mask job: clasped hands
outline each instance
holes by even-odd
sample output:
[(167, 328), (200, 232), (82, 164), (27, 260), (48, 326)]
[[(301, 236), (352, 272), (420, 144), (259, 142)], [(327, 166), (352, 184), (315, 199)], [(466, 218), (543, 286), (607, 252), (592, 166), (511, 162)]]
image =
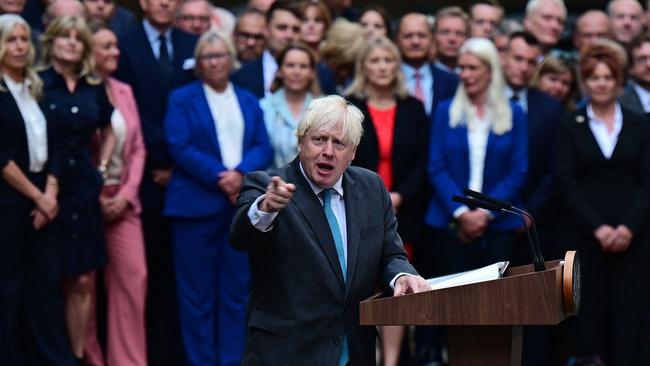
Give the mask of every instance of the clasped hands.
[(615, 228), (609, 225), (600, 225), (594, 232), (594, 236), (598, 241), (604, 253), (617, 254), (625, 252), (628, 248), (634, 235), (628, 227), (624, 225), (620, 225)]
[(36, 207), (31, 213), (33, 220), (32, 224), (35, 229), (39, 230), (45, 226), (49, 222), (53, 220), (58, 214), (59, 208), (56, 196), (56, 192), (48, 186), (43, 194), (42, 192), (33, 199)]
[(465, 212), (458, 217), (458, 236), (461, 242), (468, 244), (483, 236), (487, 230), (489, 218), (487, 212), (479, 209), (473, 209)]

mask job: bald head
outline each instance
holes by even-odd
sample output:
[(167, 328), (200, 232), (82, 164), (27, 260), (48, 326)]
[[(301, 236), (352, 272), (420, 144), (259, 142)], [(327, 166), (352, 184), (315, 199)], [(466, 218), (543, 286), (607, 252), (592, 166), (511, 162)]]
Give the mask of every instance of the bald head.
[(574, 35), (574, 45), (578, 51), (595, 40), (604, 38), (611, 39), (612, 37), (612, 29), (611, 22), (606, 13), (600, 10), (591, 10), (586, 12), (577, 19)]
[(644, 12), (642, 7), (637, 0), (613, 0), (608, 5), (607, 10), (611, 20), (614, 38), (619, 42), (626, 44), (630, 42), (633, 38), (642, 32), (645, 24)]
[(396, 37), (396, 41), (399, 49), (405, 62), (411, 66), (418, 67), (428, 61), (432, 45), (433, 38), (430, 26), (425, 15), (420, 13), (408, 13), (401, 18)]
[(44, 23), (46, 27), (54, 19), (61, 16), (65, 15), (74, 16), (85, 17), (85, 12), (84, 7), (79, 0), (55, 0), (48, 5), (44, 19)]

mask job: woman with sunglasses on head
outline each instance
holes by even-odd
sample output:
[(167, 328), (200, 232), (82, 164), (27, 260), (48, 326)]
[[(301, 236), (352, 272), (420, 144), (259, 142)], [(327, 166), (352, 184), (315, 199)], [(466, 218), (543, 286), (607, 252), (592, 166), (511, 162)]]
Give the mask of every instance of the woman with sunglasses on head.
[[(60, 16), (50, 23), (43, 37), (43, 70), (40, 75), (44, 82), (44, 113), (55, 130), (61, 159), (60, 189), (59, 198), (61, 210), (58, 218), (60, 242), (63, 247), (64, 290), (66, 297), (66, 315), (71, 346), (76, 358), (83, 359), (86, 330), (92, 309), (95, 270), (106, 264), (106, 244), (99, 197), (116, 141), (110, 122), (110, 117), (113, 111), (102, 82), (94, 73), (94, 59), (92, 53), (92, 36), (84, 19), (77, 16)], [(100, 135), (98, 158), (99, 164), (93, 162), (90, 141), (99, 131)]]

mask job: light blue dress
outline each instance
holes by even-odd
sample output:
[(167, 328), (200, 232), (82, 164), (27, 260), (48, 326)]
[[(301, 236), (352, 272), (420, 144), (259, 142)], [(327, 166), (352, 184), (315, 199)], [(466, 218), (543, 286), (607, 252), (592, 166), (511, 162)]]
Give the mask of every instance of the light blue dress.
[[(295, 158), (297, 154), (297, 138), (295, 133), (300, 121), (295, 119), (288, 106), (283, 87), (272, 94), (264, 98), (260, 102), (260, 106), (264, 113), (264, 118), (267, 130), (275, 153), (271, 168), (278, 168), (284, 166)], [(312, 93), (307, 93), (302, 110), (301, 115), (313, 99)]]

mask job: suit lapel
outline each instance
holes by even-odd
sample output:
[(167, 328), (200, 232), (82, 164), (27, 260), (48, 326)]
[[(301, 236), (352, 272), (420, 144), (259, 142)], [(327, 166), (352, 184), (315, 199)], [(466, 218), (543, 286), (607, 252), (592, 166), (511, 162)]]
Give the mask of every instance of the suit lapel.
[(214, 119), (210, 110), (205, 92), (203, 89), (203, 85), (200, 81), (193, 84), (192, 93), (194, 96), (191, 100), (198, 115), (200, 122), (203, 126), (204, 130), (210, 136), (208, 136), (220, 162), (221, 158), (220, 148), (217, 137), (217, 133)]
[(292, 164), (292, 167), (288, 173), (289, 182), (295, 182), (296, 188), (292, 201), (296, 206), (314, 232), (317, 241), (338, 281), (341, 289), (345, 289), (345, 285), (333, 237), (328, 223), (324, 213), (323, 207), (319, 200), (314, 193), (306, 179), (300, 171), (299, 161), (296, 157)]
[(361, 193), (355, 187), (355, 180), (346, 172), (343, 177), (344, 200), (345, 204), (347, 237), (347, 275), (346, 298), (349, 294), (351, 286), (350, 285), (354, 278), (360, 243), (360, 236), (361, 226), (360, 221)]
[(607, 160), (602, 151), (597, 141), (595, 136), (591, 130), (589, 126), (589, 118), (586, 112), (586, 108), (583, 108), (578, 111), (574, 120), (578, 125), (577, 132), (579, 135), (579, 139), (586, 141), (593, 155), (598, 157), (603, 160)]

